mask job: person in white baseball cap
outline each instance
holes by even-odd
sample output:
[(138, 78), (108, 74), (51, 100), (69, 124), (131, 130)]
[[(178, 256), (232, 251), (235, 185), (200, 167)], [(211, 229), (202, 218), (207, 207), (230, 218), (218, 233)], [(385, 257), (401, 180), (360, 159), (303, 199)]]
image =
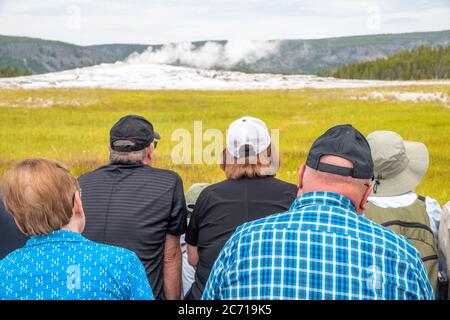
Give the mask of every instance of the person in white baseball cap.
[(272, 144), (268, 128), (262, 120), (252, 117), (246, 116), (236, 120), (229, 125), (227, 132), (227, 138), (226, 147), (223, 152), (221, 167), (224, 171), (227, 179), (238, 179), (244, 176), (250, 178), (264, 176), (275, 176), (280, 164), (279, 157), (277, 152)]
[(221, 182), (213, 184), (205, 188), (200, 194), (195, 205), (185, 238), (187, 244), (189, 263), (196, 268), (195, 281), (185, 298), (191, 300), (200, 299), (214, 263), (223, 246), (238, 226), (246, 222), (287, 210), (296, 197), (297, 191), (297, 186), (275, 178), (279, 165), (278, 153), (272, 145), (271, 139), (268, 128), (262, 120), (247, 116), (238, 119), (231, 123), (227, 131), (227, 142), (223, 154), (221, 166), (227, 179)]
[(227, 131), (227, 150), (234, 158), (240, 158), (261, 153), (267, 149), (271, 143), (271, 139), (269, 134), (268, 129), (263, 121), (259, 119), (247, 116), (238, 119), (231, 123)]

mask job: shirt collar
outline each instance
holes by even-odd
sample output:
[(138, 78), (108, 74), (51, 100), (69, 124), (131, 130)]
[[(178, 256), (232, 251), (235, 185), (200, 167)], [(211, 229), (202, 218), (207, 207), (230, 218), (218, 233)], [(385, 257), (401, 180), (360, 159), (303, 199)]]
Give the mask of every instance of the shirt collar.
[(81, 235), (81, 234), (74, 232), (66, 230), (56, 230), (51, 233), (46, 235), (34, 236), (29, 239), (26, 243), (26, 247), (45, 243), (54, 242), (83, 242), (88, 240)]
[(118, 162), (114, 162), (106, 165), (106, 167), (111, 168), (129, 168), (140, 167), (147, 166), (143, 163), (137, 162), (124, 163)]
[(331, 206), (338, 206), (351, 211), (356, 212), (355, 206), (353, 204), (350, 199), (342, 195), (336, 193), (330, 192), (311, 192), (303, 195), (299, 197), (295, 200), (291, 206), (290, 210), (298, 210), (304, 207), (316, 205)]
[(417, 199), (418, 197), (416, 193), (414, 192), (409, 192), (395, 196), (388, 196), (384, 197), (370, 196), (368, 199), (369, 201), (379, 207), (386, 208), (395, 208), (409, 206), (413, 204)]

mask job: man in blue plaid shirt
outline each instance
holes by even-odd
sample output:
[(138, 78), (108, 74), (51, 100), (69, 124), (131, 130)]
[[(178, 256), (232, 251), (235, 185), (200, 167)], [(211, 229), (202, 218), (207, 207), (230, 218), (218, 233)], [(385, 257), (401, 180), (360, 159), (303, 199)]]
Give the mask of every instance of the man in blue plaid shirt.
[(369, 145), (362, 134), (349, 125), (341, 125), (330, 129), (315, 141), (308, 155), (306, 164), (301, 167), (299, 181), (299, 196), (292, 205), (289, 211), (251, 222), (239, 227), (224, 247), (215, 264), (205, 288), (202, 299), (403, 299), (433, 299), (433, 292), (419, 253), (406, 239), (381, 226), (370, 221), (363, 216), (366, 201), (371, 191), (371, 179), (373, 175), (373, 165)]

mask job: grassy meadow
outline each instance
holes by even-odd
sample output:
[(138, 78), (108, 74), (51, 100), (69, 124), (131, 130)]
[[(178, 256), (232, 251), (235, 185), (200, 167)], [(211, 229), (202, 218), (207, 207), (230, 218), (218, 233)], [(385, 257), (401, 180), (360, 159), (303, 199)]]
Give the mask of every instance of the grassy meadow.
[(232, 92), (202, 91), (139, 91), (92, 89), (0, 89), (0, 175), (16, 161), (31, 157), (49, 157), (66, 163), (77, 176), (93, 169), (107, 162), (108, 156), (109, 128), (122, 116), (132, 113), (143, 115), (151, 121), (162, 138), (157, 148), (154, 166), (173, 169), (183, 177), (185, 191), (193, 182), (217, 182), (225, 177), (217, 165), (200, 164), (184, 165), (173, 164), (171, 157), (172, 148), (179, 142), (171, 141), (171, 134), (175, 129), (184, 128), (193, 132), (194, 121), (202, 121), (203, 130), (216, 128), (224, 132), (230, 122), (240, 116), (251, 115), (263, 119), (269, 127), (280, 129), (280, 149), (282, 164), (278, 177), (285, 180), (296, 183), (298, 166), (305, 160), (307, 152), (314, 139), (328, 128), (337, 124), (350, 123), (365, 134), (379, 129), (396, 131), (407, 140), (422, 141), (427, 145), (430, 153), (430, 167), (426, 177), (418, 188), (418, 192), (435, 198), (442, 204), (450, 200), (450, 109), (439, 102), (401, 102), (391, 99), (384, 100), (358, 99), (374, 91), (442, 92), (450, 95), (450, 86), (428, 86), (422, 87), (347, 89), (311, 89), (280, 91), (254, 91)]

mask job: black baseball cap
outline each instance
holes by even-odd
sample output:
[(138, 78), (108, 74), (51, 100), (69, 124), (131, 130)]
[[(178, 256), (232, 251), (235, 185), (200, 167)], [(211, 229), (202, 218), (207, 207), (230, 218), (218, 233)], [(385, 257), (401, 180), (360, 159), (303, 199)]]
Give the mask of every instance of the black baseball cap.
[[(110, 145), (113, 150), (121, 152), (129, 152), (141, 150), (147, 147), (152, 141), (160, 139), (160, 135), (155, 131), (152, 124), (148, 120), (141, 116), (137, 115), (128, 115), (123, 117), (117, 122), (113, 126), (110, 131)], [(119, 140), (127, 140), (132, 142), (132, 145), (114, 144)]]
[[(350, 125), (346, 124), (344, 125), (338, 125), (329, 129), (314, 142), (309, 152), (306, 163), (307, 166), (319, 171), (362, 179), (369, 179), (373, 178), (374, 167), (370, 147), (364, 135)], [(347, 159), (353, 163), (353, 168), (337, 166), (320, 162), (320, 158), (325, 155), (333, 155)]]

